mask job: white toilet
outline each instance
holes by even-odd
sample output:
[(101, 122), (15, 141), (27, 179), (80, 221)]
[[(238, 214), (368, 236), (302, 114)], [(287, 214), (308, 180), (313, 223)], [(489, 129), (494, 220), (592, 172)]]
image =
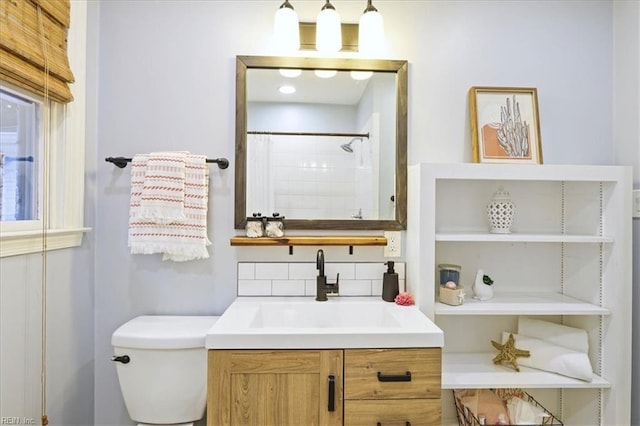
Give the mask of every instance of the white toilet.
[(205, 337), (207, 332), (219, 317), (213, 316), (139, 316), (122, 325), (112, 334), (112, 343), (115, 355), (111, 358), (116, 364), (121, 391), (130, 417), (141, 425), (189, 425), (203, 417), (206, 406), (207, 362), (207, 352), (205, 348)]

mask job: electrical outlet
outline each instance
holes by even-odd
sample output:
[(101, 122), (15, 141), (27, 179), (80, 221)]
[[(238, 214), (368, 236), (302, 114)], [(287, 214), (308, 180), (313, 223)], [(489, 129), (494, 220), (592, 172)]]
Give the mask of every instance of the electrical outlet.
[(387, 244), (384, 248), (384, 257), (401, 257), (401, 231), (388, 231), (384, 234), (387, 239)]

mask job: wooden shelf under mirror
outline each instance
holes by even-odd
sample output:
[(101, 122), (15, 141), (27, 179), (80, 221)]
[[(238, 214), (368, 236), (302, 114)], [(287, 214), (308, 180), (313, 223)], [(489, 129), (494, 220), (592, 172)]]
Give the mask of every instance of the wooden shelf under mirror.
[(356, 236), (287, 236), (279, 238), (273, 238), (265, 237), (253, 238), (242, 236), (235, 236), (230, 239), (230, 246), (387, 246), (387, 238), (383, 236)]

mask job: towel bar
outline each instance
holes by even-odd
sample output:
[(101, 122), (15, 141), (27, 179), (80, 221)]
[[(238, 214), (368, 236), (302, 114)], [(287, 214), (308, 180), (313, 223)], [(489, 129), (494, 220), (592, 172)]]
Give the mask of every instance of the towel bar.
[[(107, 157), (104, 161), (112, 163), (120, 168), (126, 167), (127, 163), (131, 162), (133, 158), (117, 157)], [(206, 159), (206, 163), (217, 163), (220, 169), (226, 169), (229, 165), (229, 161), (225, 158), (219, 158), (215, 159)]]

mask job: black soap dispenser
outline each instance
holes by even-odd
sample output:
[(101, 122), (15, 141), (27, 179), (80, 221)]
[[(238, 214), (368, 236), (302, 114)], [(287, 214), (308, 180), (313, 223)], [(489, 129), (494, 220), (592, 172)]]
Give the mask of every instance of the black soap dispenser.
[(382, 299), (388, 302), (394, 302), (396, 297), (399, 293), (399, 285), (398, 274), (394, 270), (395, 261), (389, 261), (384, 263), (387, 265), (387, 271), (383, 275)]

